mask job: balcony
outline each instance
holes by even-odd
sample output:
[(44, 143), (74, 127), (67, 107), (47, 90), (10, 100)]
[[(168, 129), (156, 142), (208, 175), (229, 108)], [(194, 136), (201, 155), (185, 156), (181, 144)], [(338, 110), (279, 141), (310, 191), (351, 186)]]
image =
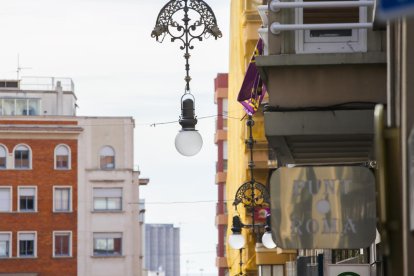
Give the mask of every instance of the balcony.
[(255, 169), (268, 169), (269, 152), (268, 145), (269, 144), (265, 143), (261, 142), (263, 143), (257, 143), (254, 145), (253, 154), (253, 158), (255, 165)]
[(74, 92), (75, 90), (73, 79), (69, 78), (44, 77), (30, 76), (26, 76), (28, 77), (22, 77), (20, 81), (20, 85), (19, 85), (21, 90), (46, 91), (54, 91), (56, 88), (57, 83), (60, 82), (62, 87), (63, 91), (68, 92)]
[(372, 30), (373, 21), (372, 12), (373, 1), (296, 1), (290, 2), (271, 0), (269, 6), (259, 7), (264, 27), (260, 32), (266, 48), (264, 55), (255, 58), (260, 74), (268, 89), (269, 101), (264, 113), (265, 134), (270, 146), (274, 151), (279, 165), (292, 164), (313, 164), (366, 162), (373, 159), (373, 109), (376, 103), (386, 103), (386, 70), (385, 31)]
[(373, 151), (373, 125), (374, 121), (372, 108), (364, 110), (306, 111), (279, 112), (275, 111), (265, 112), (266, 127), (266, 131), (270, 145), (274, 148), (278, 161), (281, 165), (292, 164), (302, 165), (313, 164), (352, 163), (356, 162), (360, 163), (374, 160)]
[(215, 183), (218, 184), (225, 184), (227, 177), (227, 173), (225, 172), (217, 172), (215, 176)]
[(261, 5), (257, 7), (259, 13), (262, 21), (262, 26), (258, 31), (259, 35), (264, 40), (265, 55), (324, 53), (354, 53), (359, 52), (384, 51), (384, 32), (380, 31), (373, 31), (373, 11), (374, 1), (370, 0), (364, 1), (334, 1), (336, 0), (324, 1), (303, 0), (290, 1), (270, 0), (268, 5)]
[(216, 215), (215, 222), (215, 224), (216, 226), (221, 225), (228, 225), (228, 215), (226, 214), (218, 214), (220, 215)]
[(219, 141), (226, 141), (227, 139), (227, 130), (219, 129), (217, 129), (215, 135), (215, 141), (216, 145)]
[(218, 99), (226, 99), (228, 96), (228, 74), (218, 74), (215, 80), (215, 91), (214, 98), (216, 104), (218, 101)]
[(216, 257), (216, 267), (219, 268), (228, 268), (227, 258), (225, 257)]

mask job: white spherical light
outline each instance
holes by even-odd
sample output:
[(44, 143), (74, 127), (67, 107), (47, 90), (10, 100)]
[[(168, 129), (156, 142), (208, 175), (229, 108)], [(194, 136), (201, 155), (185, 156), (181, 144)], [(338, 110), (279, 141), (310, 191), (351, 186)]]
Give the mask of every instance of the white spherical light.
[(262, 237), (262, 242), (265, 247), (269, 249), (272, 249), (277, 247), (277, 246), (274, 241), (273, 241), (271, 232), (265, 232)]
[(181, 155), (188, 156), (192, 156), (196, 154), (201, 150), (203, 143), (202, 137), (201, 136), (197, 130), (180, 130), (175, 139), (175, 146), (177, 150)]
[(240, 249), (244, 247), (245, 241), (243, 235), (239, 234), (231, 234), (229, 237), (228, 241), (231, 248), (236, 249)]

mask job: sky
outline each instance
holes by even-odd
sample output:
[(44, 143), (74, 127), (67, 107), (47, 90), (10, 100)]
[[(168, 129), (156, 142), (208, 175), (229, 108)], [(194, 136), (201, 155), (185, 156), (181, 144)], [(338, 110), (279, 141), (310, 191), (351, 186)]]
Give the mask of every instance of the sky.
[[(200, 153), (193, 157), (183, 157), (176, 152), (174, 145), (175, 136), (180, 128), (179, 123), (150, 125), (178, 120), (180, 113), (180, 99), (185, 87), (184, 53), (179, 49), (180, 43), (171, 43), (167, 36), (162, 44), (150, 37), (159, 11), (168, 0), (1, 0), (0, 19), (1, 38), (0, 65), (0, 79), (16, 79), (17, 55), (20, 59), (21, 76), (33, 76), (68, 77), (73, 79), (79, 107), (78, 116), (132, 116), (136, 125), (134, 135), (135, 149), (134, 156), (135, 164), (141, 172), (141, 177), (150, 178), (149, 185), (140, 189), (140, 196), (146, 200), (146, 223), (172, 223), (181, 229), (181, 275), (217, 275), (215, 263), (217, 231), (214, 225), (217, 193), (214, 177), (217, 152), (214, 142), (215, 118), (200, 119), (197, 128), (205, 141)], [(216, 40), (211, 37), (201, 42), (195, 42), (190, 61), (191, 91), (196, 99), (196, 116), (201, 117), (216, 115), (213, 80), (218, 73), (228, 71), (229, 17), (229, 0), (206, 0), (215, 13), (223, 38)]]

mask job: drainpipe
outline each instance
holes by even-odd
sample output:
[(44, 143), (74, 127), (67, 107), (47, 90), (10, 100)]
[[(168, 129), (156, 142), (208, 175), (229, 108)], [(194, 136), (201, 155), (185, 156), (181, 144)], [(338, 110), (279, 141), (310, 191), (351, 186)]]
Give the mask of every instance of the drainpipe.
[(63, 115), (63, 89), (60, 81), (57, 81), (56, 87), (57, 97), (57, 115)]

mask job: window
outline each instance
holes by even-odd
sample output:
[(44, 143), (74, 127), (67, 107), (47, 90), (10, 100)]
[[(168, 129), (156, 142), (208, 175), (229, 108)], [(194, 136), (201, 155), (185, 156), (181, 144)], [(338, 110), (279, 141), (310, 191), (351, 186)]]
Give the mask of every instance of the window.
[(114, 169), (115, 167), (115, 152), (113, 148), (108, 146), (106, 146), (102, 148), (100, 152), (100, 168), (108, 170), (109, 169)]
[(5, 147), (1, 145), (0, 146), (0, 169), (4, 169), (8, 166), (6, 164), (7, 160), (7, 151)]
[(68, 146), (64, 145), (58, 145), (55, 149), (55, 169), (70, 169), (70, 150)]
[(14, 153), (14, 164), (15, 168), (20, 169), (25, 169), (30, 168), (31, 163), (30, 161), (31, 157), (30, 154), (30, 150), (27, 146), (23, 145), (19, 145), (15, 148)]
[(15, 103), (14, 99), (3, 99), (2, 106), (3, 115), (14, 115)]
[[(298, 30), (295, 35), (296, 39), (296, 52), (301, 53), (326, 53), (349, 52), (367, 52), (367, 33), (366, 29), (353, 29), (337, 30), (333, 29), (331, 30)], [(296, 24), (317, 24), (340, 23), (362, 23), (367, 22), (367, 7), (355, 8), (333, 8), (325, 9), (321, 8), (315, 9), (295, 9)], [(303, 0), (305, 1), (316, 1), (314, 0)], [(326, 0), (318, 0), (321, 1), (328, 1)]]
[(122, 254), (122, 233), (95, 233), (93, 234), (94, 242), (94, 246), (93, 255), (96, 256), (121, 256)]
[(20, 212), (33, 212), (37, 210), (36, 197), (37, 192), (36, 187), (19, 187), (19, 199), (18, 203)]
[(19, 232), (18, 235), (18, 257), (36, 257), (36, 233), (34, 232)]
[(4, 187), (0, 187), (0, 212), (11, 212), (12, 210), (12, 188), (10, 187), (6, 187), (2, 186)]
[(9, 98), (5, 99), (0, 99), (0, 115), (11, 115), (28, 116), (39, 115), (40, 113), (40, 99), (35, 99), (19, 98), (13, 99), (15, 98)]
[(228, 112), (228, 99), (226, 98), (224, 99), (223, 100), (223, 112), (222, 110), (223, 116), (223, 129), (226, 130), (227, 130), (228, 122), (227, 116), (229, 115)]
[(11, 257), (11, 233), (0, 232), (0, 258), (7, 258)]
[(71, 187), (54, 187), (54, 211), (57, 212), (71, 212), (72, 210), (72, 191)]
[(94, 187), (93, 192), (94, 211), (121, 211), (122, 209), (122, 188), (95, 188)]
[(284, 266), (282, 265), (260, 265), (259, 268), (259, 276), (271, 276), (284, 275)]
[(72, 233), (69, 231), (54, 231), (53, 234), (53, 256), (56, 257), (71, 257), (72, 255), (72, 248), (71, 250), (72, 244)]

